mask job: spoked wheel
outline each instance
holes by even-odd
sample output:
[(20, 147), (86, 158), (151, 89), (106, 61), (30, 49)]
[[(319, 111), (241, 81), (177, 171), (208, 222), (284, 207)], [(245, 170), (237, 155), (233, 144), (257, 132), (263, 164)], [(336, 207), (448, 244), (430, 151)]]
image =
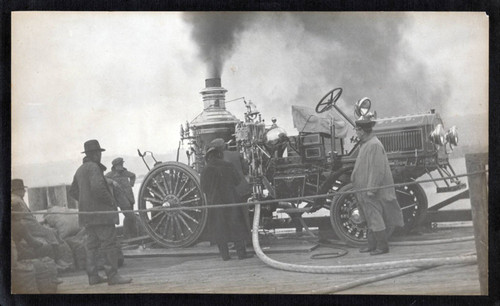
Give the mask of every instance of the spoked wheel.
[[(330, 219), (334, 230), (337, 236), (351, 246), (362, 246), (366, 241), (367, 227), (366, 223), (361, 217), (357, 200), (355, 194), (342, 194), (334, 197), (330, 207)], [(404, 225), (403, 229), (406, 233), (410, 231), (424, 220), (428, 204), (424, 189), (418, 184), (409, 184), (396, 187), (396, 195), (403, 214)], [(352, 190), (352, 184), (350, 183), (337, 190), (343, 192)]]
[[(367, 228), (366, 223), (362, 218), (359, 209), (357, 200), (354, 193), (342, 194), (334, 196), (330, 208), (330, 218), (333, 229), (337, 236), (349, 245), (357, 247), (363, 245), (367, 240), (366, 236), (368, 228)], [(338, 192), (343, 192), (352, 190), (353, 188), (351, 182), (338, 189)]]
[(397, 187), (396, 188), (396, 193), (397, 199), (402, 211), (404, 222), (404, 226), (403, 228), (404, 232), (409, 232), (420, 224), (424, 220), (428, 206), (427, 198), (425, 192), (420, 184), (411, 184)]
[[(321, 182), (321, 187), (317, 194), (331, 194), (331, 196), (323, 199), (318, 199), (314, 201), (315, 207), (315, 211), (324, 208), (330, 210), (331, 206), (335, 193), (339, 191), (340, 188), (349, 182), (349, 177), (344, 174), (339, 177), (335, 178), (326, 178), (327, 181)], [(311, 194), (315, 194), (312, 191)]]
[[(160, 210), (157, 212), (141, 212), (140, 217), (147, 231), (153, 239), (163, 246), (168, 247), (185, 247), (193, 245), (201, 235), (205, 227), (207, 220), (207, 209), (188, 208), (194, 206), (206, 206), (206, 201), (201, 190), (199, 175), (191, 168), (186, 165), (176, 162), (167, 162), (156, 166), (151, 170), (145, 178), (141, 186), (138, 199), (140, 209), (150, 209), (155, 208)], [(188, 209), (183, 210), (169, 211), (164, 210), (164, 208), (183, 207)]]

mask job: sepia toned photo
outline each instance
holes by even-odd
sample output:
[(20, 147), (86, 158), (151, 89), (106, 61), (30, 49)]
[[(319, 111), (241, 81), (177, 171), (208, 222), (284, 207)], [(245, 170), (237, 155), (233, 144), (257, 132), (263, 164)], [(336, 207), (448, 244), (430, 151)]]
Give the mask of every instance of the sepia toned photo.
[(96, 12), (20, 11), (11, 13), (11, 155), (11, 294), (203, 293), (333, 295), (488, 295), (488, 163), (489, 17), (483, 12)]

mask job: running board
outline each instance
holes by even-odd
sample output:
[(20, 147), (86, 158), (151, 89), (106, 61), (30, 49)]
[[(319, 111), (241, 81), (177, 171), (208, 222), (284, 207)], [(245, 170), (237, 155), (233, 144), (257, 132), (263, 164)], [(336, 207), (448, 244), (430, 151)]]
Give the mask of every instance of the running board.
[(428, 208), (427, 212), (432, 211), (436, 211), (459, 200), (464, 199), (470, 198), (469, 191), (468, 189), (459, 193), (432, 206)]
[(443, 187), (437, 187), (436, 189), (437, 193), (451, 192), (463, 189), (467, 187), (468, 186), (464, 183), (460, 182), (458, 185)]
[[(462, 183), (458, 178), (452, 178), (457, 175), (448, 160), (445, 164), (436, 164), (436, 169), (440, 177), (444, 179), (439, 181), (443, 181), (446, 186), (439, 186), (437, 181), (433, 181), (436, 187), (436, 192), (438, 193), (451, 192), (463, 189), (467, 187), (466, 183)], [(427, 168), (425, 170), (431, 179), (435, 179)]]

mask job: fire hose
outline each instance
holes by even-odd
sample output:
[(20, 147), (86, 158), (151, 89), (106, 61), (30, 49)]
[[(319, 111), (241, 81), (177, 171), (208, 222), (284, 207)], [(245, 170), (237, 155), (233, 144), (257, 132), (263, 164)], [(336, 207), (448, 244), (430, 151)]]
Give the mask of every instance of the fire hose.
[[(326, 240), (320, 241), (316, 242), (316, 246), (310, 249), (312, 251), (320, 247), (324, 247), (331, 248), (337, 250), (333, 252), (323, 253), (314, 254), (309, 257), (312, 259), (327, 259), (336, 258), (344, 256), (348, 254), (348, 250), (344, 249), (346, 243), (333, 242)], [(405, 241), (389, 242), (389, 246), (411, 246), (430, 245), (452, 243), (459, 242), (472, 241), (475, 239), (474, 236), (467, 236), (465, 237), (461, 237), (441, 239), (436, 239), (413, 241)]]
[[(467, 237), (462, 237), (442, 239), (423, 240), (417, 241), (409, 241), (389, 242), (389, 246), (412, 246), (427, 245), (442, 244), (458, 242), (470, 241), (474, 241), (474, 236), (465, 236)], [(330, 243), (318, 242), (316, 246), (311, 250), (315, 249), (319, 247), (326, 247), (331, 248), (337, 250), (333, 252), (323, 253), (314, 254), (309, 257), (312, 259), (327, 259), (336, 258), (344, 256), (348, 254), (348, 250), (341, 247), (334, 245), (340, 245), (337, 243)]]
[(468, 264), (472, 264), (477, 262), (477, 255), (464, 255), (445, 257), (441, 257), (418, 259), (399, 260), (375, 263), (348, 265), (326, 266), (300, 265), (280, 262), (270, 258), (264, 253), (260, 246), (258, 232), (259, 228), (260, 210), (260, 204), (255, 204), (255, 208), (254, 215), (252, 233), (252, 242), (255, 253), (264, 263), (276, 269), (294, 272), (313, 273), (325, 274), (332, 273), (346, 273), (372, 271), (376, 270), (417, 267), (427, 267), (443, 265)]

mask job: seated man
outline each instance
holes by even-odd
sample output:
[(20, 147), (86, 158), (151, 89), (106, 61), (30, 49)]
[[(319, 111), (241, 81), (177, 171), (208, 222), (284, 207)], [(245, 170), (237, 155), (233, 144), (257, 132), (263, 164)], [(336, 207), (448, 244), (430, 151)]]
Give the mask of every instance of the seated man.
[[(39, 223), (23, 199), (26, 192), (26, 188), (22, 179), (13, 179), (11, 182), (11, 212), (23, 212), (27, 214), (12, 214), (11, 224), (12, 232), (12, 239), (18, 247), (19, 257), (32, 257), (39, 258), (47, 256), (53, 259), (57, 263), (59, 268), (63, 270), (71, 265), (71, 263), (62, 262), (59, 258), (59, 247), (65, 243), (59, 238), (56, 231), (50, 228), (44, 226)], [(24, 239), (29, 249), (21, 249), (21, 243)]]

